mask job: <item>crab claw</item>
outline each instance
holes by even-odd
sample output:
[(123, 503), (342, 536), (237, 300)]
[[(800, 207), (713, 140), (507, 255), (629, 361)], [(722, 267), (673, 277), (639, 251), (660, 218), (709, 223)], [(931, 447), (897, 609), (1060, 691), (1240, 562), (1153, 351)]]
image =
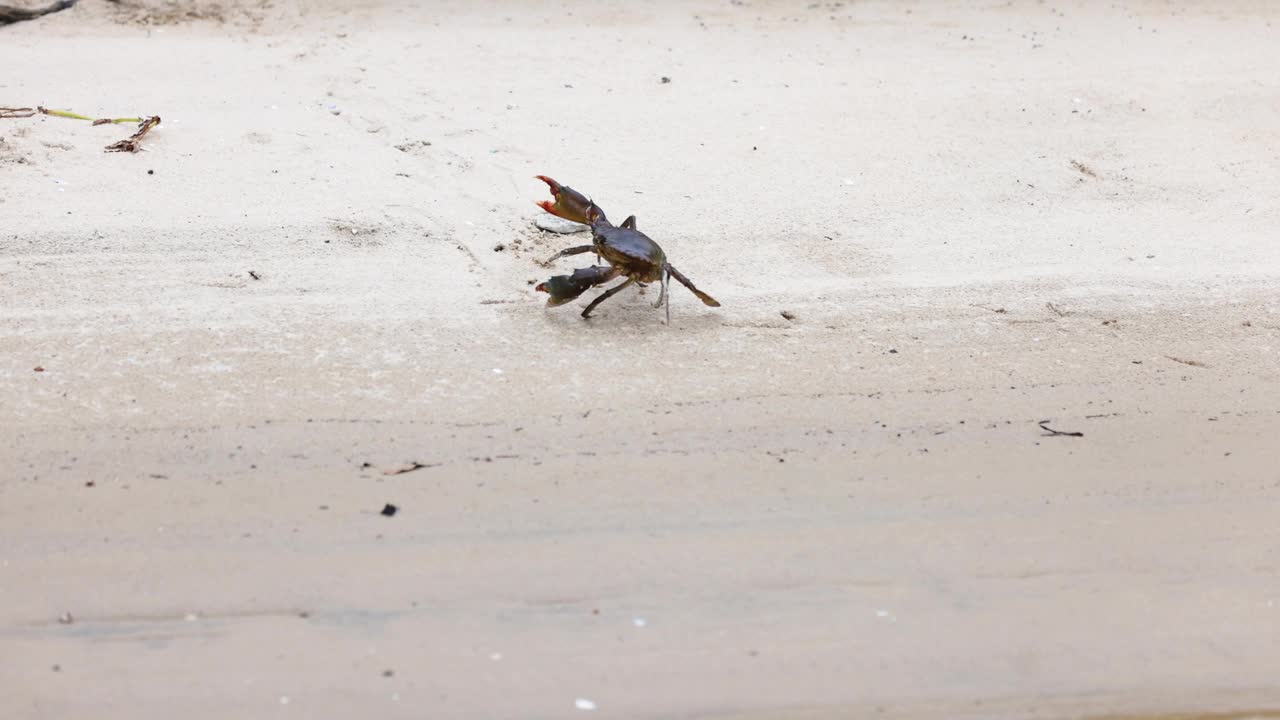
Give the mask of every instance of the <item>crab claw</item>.
[(605, 266), (595, 266), (577, 270), (571, 275), (562, 275), (554, 276), (536, 286), (535, 291), (548, 293), (547, 307), (554, 307), (568, 303), (577, 298), (593, 286), (607, 282), (617, 276), (619, 272), (616, 268)]
[(545, 201), (537, 201), (537, 205), (549, 213), (571, 221), (583, 224), (588, 224), (597, 219), (604, 220), (604, 214), (591, 200), (572, 188), (561, 184), (549, 177), (537, 174), (536, 178), (541, 180), (548, 185), (555, 202)]
[(572, 283), (569, 275), (559, 275), (539, 284), (535, 287), (536, 291), (549, 293), (549, 297), (546, 303), (547, 307), (556, 307), (572, 301), (582, 294), (587, 288), (578, 286)]

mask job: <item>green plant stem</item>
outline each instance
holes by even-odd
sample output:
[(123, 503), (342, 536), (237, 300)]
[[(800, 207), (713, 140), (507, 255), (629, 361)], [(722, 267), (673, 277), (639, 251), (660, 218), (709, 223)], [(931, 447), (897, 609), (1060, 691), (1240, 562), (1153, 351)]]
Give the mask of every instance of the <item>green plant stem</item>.
[(44, 108), (39, 108), (43, 114), (65, 118), (90, 121), (96, 124), (105, 124), (138, 123), (142, 122), (143, 118), (134, 117), (128, 118), (117, 118), (97, 119), (67, 111)]

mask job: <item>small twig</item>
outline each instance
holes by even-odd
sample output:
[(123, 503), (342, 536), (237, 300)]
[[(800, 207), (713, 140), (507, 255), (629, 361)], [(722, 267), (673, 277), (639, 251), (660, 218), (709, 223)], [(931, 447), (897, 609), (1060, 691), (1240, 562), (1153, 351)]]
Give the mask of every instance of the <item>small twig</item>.
[(971, 306), (989, 311), (998, 314), (1007, 314), (1008, 312), (1006, 308), (1002, 307), (992, 307), (988, 305), (982, 304), (971, 304)]
[(1210, 367), (1206, 364), (1199, 361), (1188, 359), (1180, 358), (1173, 356), (1165, 355), (1166, 358), (1178, 363), (1190, 366), (1204, 368)]
[(383, 469), (382, 474), (387, 476), (403, 474), (424, 468), (436, 467), (432, 464), (426, 464), (413, 461), (401, 465)]
[(1046, 302), (1046, 307), (1057, 315), (1061, 317), (1065, 316), (1069, 314), (1068, 312), (1063, 310), (1056, 305), (1052, 302)]
[(128, 152), (133, 153), (139, 151), (139, 144), (142, 139), (151, 129), (160, 124), (161, 120), (159, 116), (153, 116), (142, 120), (138, 130), (133, 135), (126, 139), (105, 147), (106, 152)]
[(1094, 170), (1087, 165), (1073, 159), (1070, 161), (1073, 168), (1077, 171), (1084, 175), (1095, 178), (1099, 178)]
[(1078, 437), (1082, 437), (1085, 435), (1081, 432), (1068, 432), (1055, 430), (1047, 426), (1048, 420), (1038, 422), (1039, 427), (1046, 432), (1046, 436), (1057, 436)]
[(14, 108), (0, 107), (0, 119), (21, 118), (26, 118), (34, 116), (38, 112), (36, 108)]

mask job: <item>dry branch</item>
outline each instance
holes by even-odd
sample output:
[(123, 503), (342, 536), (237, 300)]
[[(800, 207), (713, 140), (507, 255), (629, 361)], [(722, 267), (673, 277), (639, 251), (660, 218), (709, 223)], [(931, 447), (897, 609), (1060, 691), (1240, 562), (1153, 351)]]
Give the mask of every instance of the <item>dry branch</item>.
[(113, 118), (95, 118), (64, 110), (56, 110), (38, 106), (34, 108), (8, 108), (0, 107), (0, 119), (33, 117), (37, 113), (49, 116), (88, 121), (94, 126), (108, 124), (139, 123), (137, 131), (127, 139), (106, 146), (105, 152), (138, 152), (142, 138), (161, 122), (160, 116)]
[(140, 124), (138, 129), (133, 135), (126, 139), (105, 147), (107, 152), (137, 152), (139, 149), (139, 144), (143, 137), (153, 128), (159, 124), (161, 120), (159, 116), (154, 116), (144, 119)]

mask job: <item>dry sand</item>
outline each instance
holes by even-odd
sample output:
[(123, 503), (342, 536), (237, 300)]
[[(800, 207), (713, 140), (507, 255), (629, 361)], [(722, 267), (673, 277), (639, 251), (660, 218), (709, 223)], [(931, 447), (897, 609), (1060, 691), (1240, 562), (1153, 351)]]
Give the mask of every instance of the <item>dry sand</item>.
[[(84, 1), (70, 11), (0, 29), (0, 105), (47, 105), (93, 114), (161, 114), (163, 122), (135, 156), (101, 152), (129, 130), (48, 117), (0, 122), (0, 718), (219, 718), (1037, 718), (1280, 709), (1280, 7), (1269, 3), (578, 3), (275, 3), (273, 7)], [(675, 287), (672, 327), (636, 292), (619, 295), (584, 323), (575, 306), (548, 310), (528, 283), (551, 274), (535, 261), (580, 240), (533, 229), (540, 172), (588, 192), (617, 218), (633, 213), (681, 269), (724, 304), (712, 310)]]

